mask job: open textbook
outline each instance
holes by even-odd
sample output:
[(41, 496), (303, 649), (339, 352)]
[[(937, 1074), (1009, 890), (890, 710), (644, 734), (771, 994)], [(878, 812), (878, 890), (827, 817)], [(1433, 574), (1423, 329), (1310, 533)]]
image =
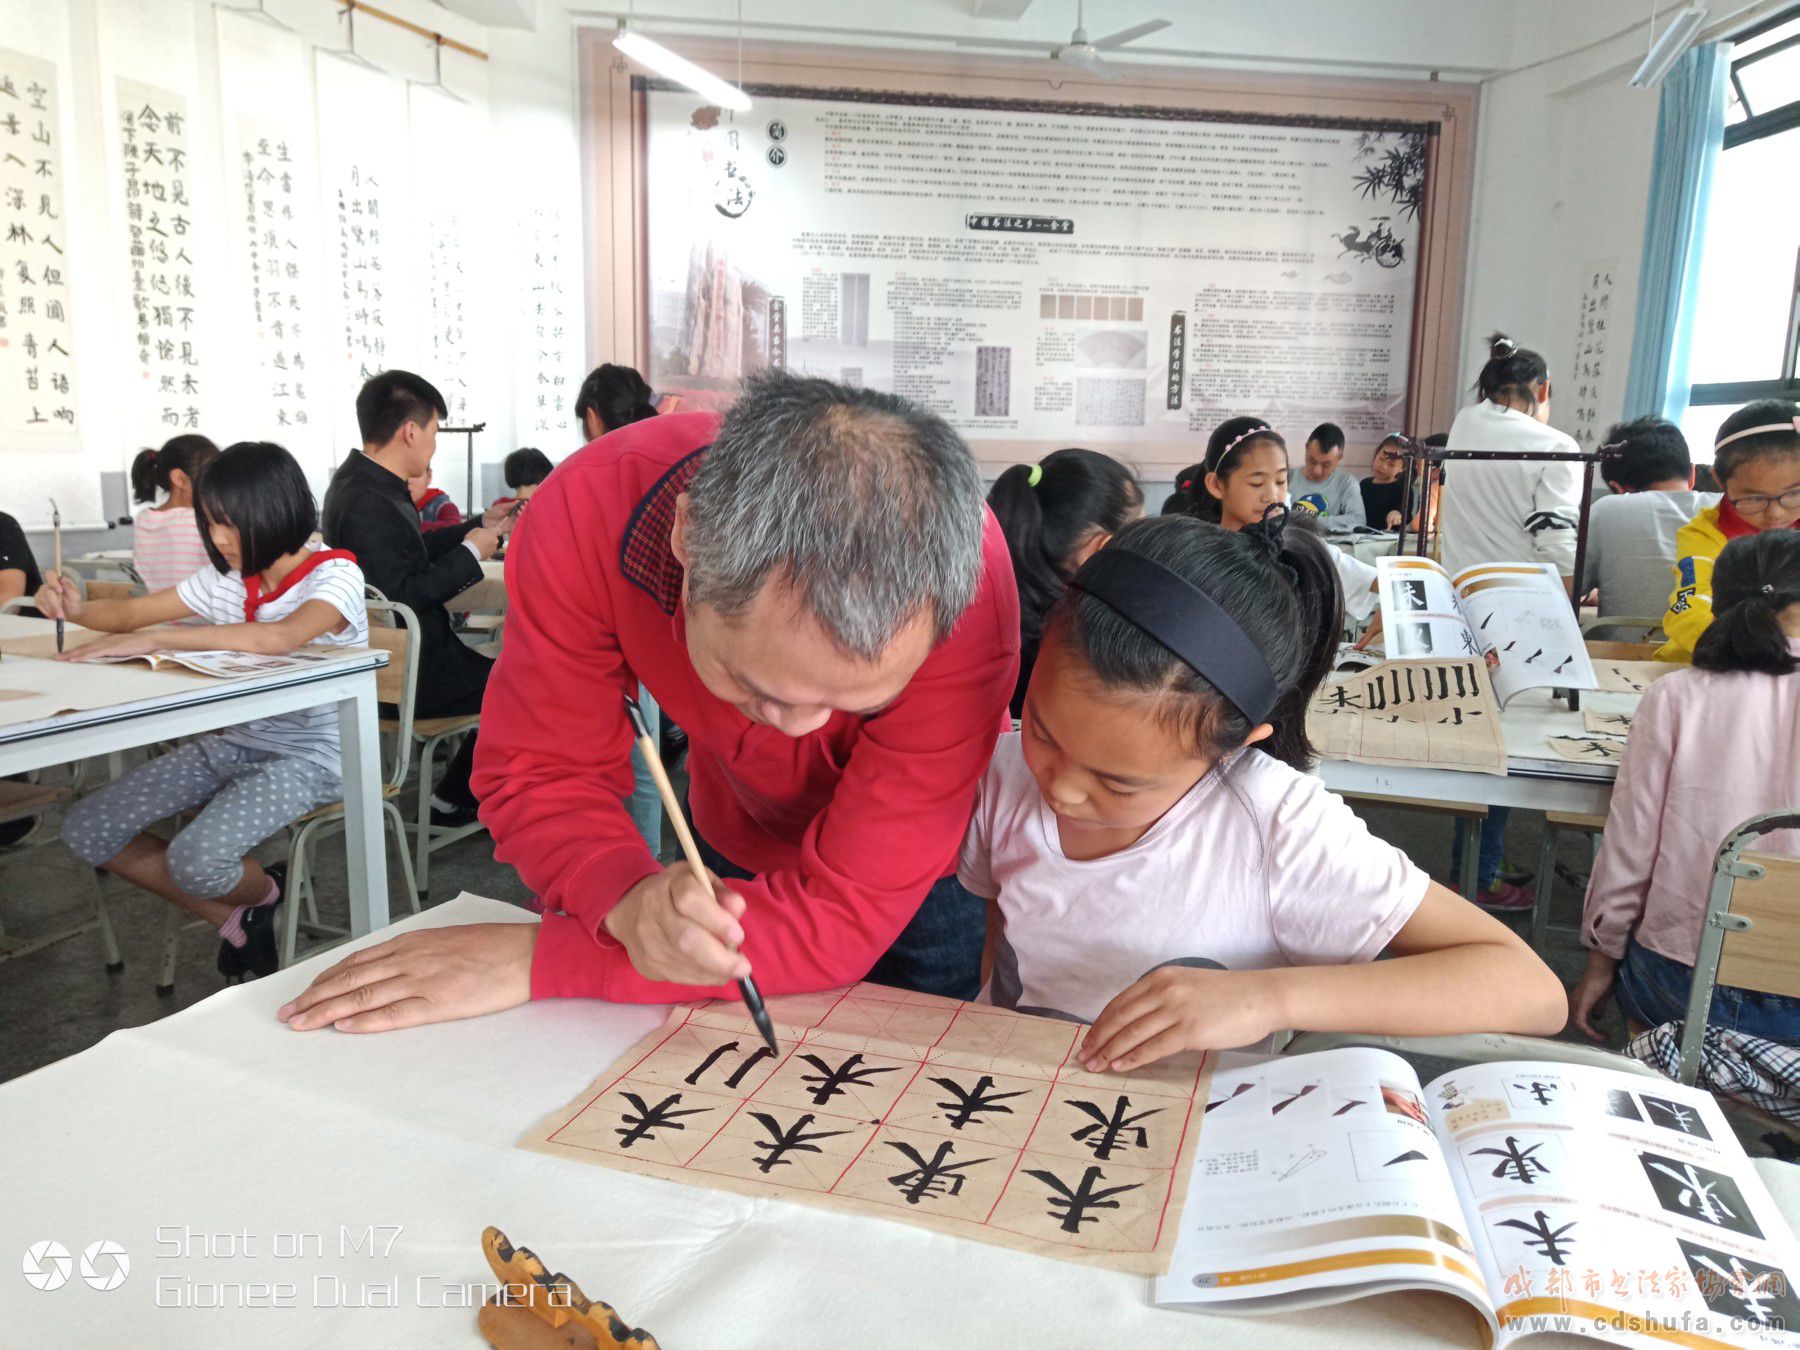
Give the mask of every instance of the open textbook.
[(1222, 1312), (1273, 1312), (1409, 1289), (1448, 1292), (1472, 1305), (1503, 1347), (1538, 1333), (1574, 1334), (1629, 1346), (1800, 1346), (1800, 1301), (1789, 1276), (1800, 1272), (1800, 1250), (1717, 1106), (1707, 1094), (1659, 1079), (1603, 1069), (1528, 1062), (1476, 1065), (1448, 1072), (1424, 1087), (1407, 1062), (1382, 1050), (1348, 1049), (1277, 1059), (1225, 1055), (1212, 1077), (1170, 1271), (1155, 1282), (1156, 1303)]
[(1495, 693), (1502, 707), (1520, 690), (1542, 687), (1587, 689), (1597, 687), (1596, 676), (1562, 580), (1551, 565), (1527, 563), (1481, 564), (1452, 575), (1432, 559), (1408, 556), (1377, 559), (1384, 642), (1391, 658), (1479, 656), (1487, 663)]
[[(144, 663), (155, 669), (179, 667), (198, 674), (220, 678), (238, 678), (310, 667), (346, 654), (347, 649), (340, 647), (312, 646), (282, 655), (255, 654), (225, 650), (186, 651), (166, 650), (135, 656), (100, 656), (93, 659), (93, 664)], [(7, 655), (53, 660), (57, 653), (54, 633), (44, 632), (5, 640), (0, 648)], [(71, 624), (66, 629), (65, 647), (70, 651), (79, 648), (108, 635)]]

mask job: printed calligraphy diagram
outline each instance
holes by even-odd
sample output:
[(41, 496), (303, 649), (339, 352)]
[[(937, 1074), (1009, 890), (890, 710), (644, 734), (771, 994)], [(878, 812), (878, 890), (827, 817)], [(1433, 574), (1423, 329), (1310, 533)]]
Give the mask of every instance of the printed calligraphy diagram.
[(870, 985), (841, 992), (769, 1000), (783, 1049), (777, 1056), (762, 1045), (741, 1006), (722, 1000), (680, 1008), (569, 1105), (529, 1134), (522, 1146), (611, 1167), (740, 1192), (765, 1192), (902, 1220), (1042, 1254), (1146, 1274), (1165, 1270), (1205, 1102), (1203, 1061), (1190, 1056), (1127, 1075), (1090, 1075), (1071, 1059), (1081, 1026)]

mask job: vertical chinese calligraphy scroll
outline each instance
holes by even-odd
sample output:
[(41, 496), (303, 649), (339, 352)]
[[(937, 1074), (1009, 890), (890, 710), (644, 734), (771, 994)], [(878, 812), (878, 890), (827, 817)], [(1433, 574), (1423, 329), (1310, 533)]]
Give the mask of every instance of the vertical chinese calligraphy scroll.
[(522, 432), (543, 440), (570, 433), (574, 390), (585, 372), (573, 372), (575, 320), (567, 280), (571, 240), (559, 208), (533, 208), (524, 218), (526, 261), (526, 291), (521, 340), (519, 425)]
[(64, 201), (65, 163), (61, 147), (57, 69), (48, 62), (0, 47), (0, 433), (73, 432), (76, 428), (73, 334), (70, 311), (70, 275)]
[(203, 328), (195, 255), (198, 251), (190, 192), (189, 125), (186, 98), (180, 94), (123, 78), (117, 81), (116, 131), (136, 382), (132, 425), (141, 440), (200, 428), (203, 385), (199, 335)]
[(1611, 338), (1614, 275), (1618, 264), (1612, 260), (1589, 263), (1582, 273), (1576, 337), (1567, 378), (1574, 395), (1569, 433), (1583, 450), (1595, 450), (1602, 442), (1605, 428), (1602, 424), (1608, 351)]

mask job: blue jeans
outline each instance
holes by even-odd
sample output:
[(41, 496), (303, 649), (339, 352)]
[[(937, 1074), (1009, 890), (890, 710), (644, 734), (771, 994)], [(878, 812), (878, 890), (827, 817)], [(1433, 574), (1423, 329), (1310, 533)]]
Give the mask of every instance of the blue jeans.
[[(641, 753), (634, 741), (631, 753), (635, 782), (634, 790), (625, 800), (626, 807), (640, 833), (653, 854), (661, 858), (663, 809), (660, 794), (643, 761)], [(638, 702), (653, 742), (658, 738), (660, 726), (660, 710), (646, 687), (639, 686)]]
[[(1686, 1018), (1694, 968), (1644, 948), (1632, 938), (1616, 971), (1615, 995), (1626, 1018), (1650, 1027)], [(1715, 984), (1707, 1024), (1789, 1044), (1800, 1043), (1800, 999)]]
[[(1481, 844), (1477, 859), (1477, 874), (1478, 890), (1484, 892), (1494, 888), (1503, 859), (1506, 827), (1510, 816), (1510, 807), (1492, 806), (1483, 824)], [(1463, 850), (1467, 829), (1465, 822), (1458, 820), (1455, 825), (1452, 845), (1451, 877), (1460, 885)]]
[[(963, 888), (953, 874), (934, 882), (904, 930), (868, 972), (866, 980), (893, 987), (968, 1001), (975, 999), (981, 987), (981, 958), (986, 936), (986, 901)], [(748, 880), (754, 874), (732, 863), (696, 834), (696, 842), (704, 864), (722, 879)]]

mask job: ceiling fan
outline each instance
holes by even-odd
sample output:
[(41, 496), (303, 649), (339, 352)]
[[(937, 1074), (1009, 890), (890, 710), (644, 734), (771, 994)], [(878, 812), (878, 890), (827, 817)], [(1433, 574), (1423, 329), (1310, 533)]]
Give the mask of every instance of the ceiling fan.
[[(1084, 27), (1084, 0), (1077, 0), (1077, 24), (1068, 42), (1051, 50), (1046, 59), (1110, 80), (1119, 79), (1119, 71), (1104, 59), (1103, 54), (1172, 25), (1168, 19), (1155, 19), (1123, 29), (1097, 39), (1090, 39)], [(1003, 39), (963, 39), (957, 45), (1014, 48), (1042, 50), (1038, 43)]]

